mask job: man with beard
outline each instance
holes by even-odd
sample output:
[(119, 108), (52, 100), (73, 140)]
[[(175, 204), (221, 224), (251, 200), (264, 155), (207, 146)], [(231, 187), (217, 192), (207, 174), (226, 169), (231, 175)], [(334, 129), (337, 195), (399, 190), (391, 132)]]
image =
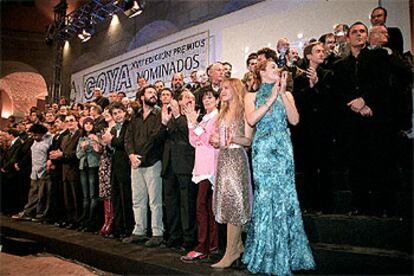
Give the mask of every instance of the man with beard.
[(287, 62), (286, 57), (286, 56), (288, 53), (290, 47), (290, 43), (287, 37), (283, 38), (280, 38), (277, 42), (277, 47), (276, 45), (278, 58), (276, 62), (279, 68), (281, 68), (285, 66)]
[(131, 163), (131, 180), (133, 204), (133, 208), (135, 220), (135, 226), (132, 235), (123, 240), (124, 243), (143, 242), (147, 239), (146, 235), (147, 227), (147, 213), (148, 197), (151, 214), (152, 238), (145, 242), (145, 246), (150, 247), (159, 246), (163, 240), (164, 225), (162, 219), (163, 215), (162, 206), (161, 160), (163, 152), (163, 146), (166, 129), (161, 122), (162, 118), (160, 109), (155, 108), (157, 101), (157, 91), (153, 85), (148, 85), (141, 90), (138, 98), (142, 104), (142, 108), (131, 121), (126, 134), (125, 143), (125, 148)]
[(174, 94), (174, 96), (177, 100), (181, 93), (184, 86), (184, 77), (183, 73), (175, 73), (172, 78), (171, 83), (171, 88)]

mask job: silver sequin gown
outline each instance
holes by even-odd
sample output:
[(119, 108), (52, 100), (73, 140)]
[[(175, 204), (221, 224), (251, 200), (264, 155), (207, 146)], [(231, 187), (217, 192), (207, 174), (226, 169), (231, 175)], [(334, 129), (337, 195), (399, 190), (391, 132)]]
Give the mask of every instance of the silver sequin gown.
[[(239, 226), (245, 225), (251, 220), (252, 202), (252, 190), (249, 163), (247, 154), (243, 146), (233, 144), (225, 148), (220, 148), (218, 159), (216, 181), (213, 196), (213, 211), (215, 216), (215, 220), (220, 223), (228, 223)], [(242, 122), (240, 129), (239, 128), (240, 135), (244, 135), (244, 126)], [(227, 136), (221, 132), (223, 132), (223, 124), (220, 127), (220, 136)]]

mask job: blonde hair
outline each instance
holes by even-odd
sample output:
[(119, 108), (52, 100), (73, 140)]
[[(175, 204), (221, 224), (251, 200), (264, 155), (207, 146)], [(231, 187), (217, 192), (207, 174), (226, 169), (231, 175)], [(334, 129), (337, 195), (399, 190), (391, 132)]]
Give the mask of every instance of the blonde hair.
[(222, 85), (228, 82), (230, 86), (233, 93), (233, 97), (234, 105), (231, 107), (235, 110), (230, 110), (230, 105), (226, 102), (221, 102), (220, 113), (217, 122), (218, 125), (224, 120), (227, 114), (232, 114), (231, 121), (237, 126), (239, 127), (240, 121), (244, 119), (244, 98), (246, 90), (241, 80), (234, 78), (231, 78), (223, 80)]

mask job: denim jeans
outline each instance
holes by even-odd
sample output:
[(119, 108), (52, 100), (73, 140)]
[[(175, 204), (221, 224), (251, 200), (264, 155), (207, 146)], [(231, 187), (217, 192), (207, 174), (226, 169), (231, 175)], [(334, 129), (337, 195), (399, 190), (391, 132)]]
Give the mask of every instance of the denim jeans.
[(149, 202), (151, 213), (152, 236), (163, 236), (164, 228), (162, 218), (163, 214), (162, 207), (162, 182), (160, 174), (161, 172), (161, 161), (157, 161), (153, 166), (143, 168), (139, 167), (136, 169), (131, 169), (132, 196), (133, 200), (133, 208), (135, 220), (135, 227), (132, 234), (139, 235), (145, 235), (147, 228), (147, 206)]
[(98, 198), (99, 200), (98, 193), (98, 167), (88, 167), (80, 170), (80, 180), (82, 189), (82, 193), (83, 211), (81, 216), (80, 221), (84, 226), (96, 226), (97, 220), (97, 212), (96, 214), (98, 203)]

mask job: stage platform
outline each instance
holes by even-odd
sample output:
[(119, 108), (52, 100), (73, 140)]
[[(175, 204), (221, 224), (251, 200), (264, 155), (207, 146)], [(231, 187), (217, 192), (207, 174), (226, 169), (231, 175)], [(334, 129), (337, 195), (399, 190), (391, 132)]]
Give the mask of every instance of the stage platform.
[[(317, 265), (317, 270), (308, 272), (299, 272), (298, 274), (314, 275), (333, 274), (350, 274), (367, 275), (371, 274), (408, 275), (413, 275), (412, 238), (412, 222), (396, 219), (383, 219), (368, 217), (350, 217), (342, 215), (304, 215), (305, 227), (309, 237)], [(0, 216), (2, 246), (4, 251), (19, 251), (16, 247), (19, 243), (27, 248), (27, 253), (32, 253), (44, 251), (79, 261), (102, 270), (118, 274), (163, 275), (194, 274), (225, 275), (249, 275), (249, 271), (232, 269), (222, 270), (215, 270), (210, 268), (208, 263), (184, 264), (179, 259), (181, 252), (165, 248), (146, 248), (142, 245), (132, 244), (124, 244), (117, 240), (107, 239), (95, 234), (63, 229), (54, 226), (25, 221), (16, 221), (6, 216)]]

